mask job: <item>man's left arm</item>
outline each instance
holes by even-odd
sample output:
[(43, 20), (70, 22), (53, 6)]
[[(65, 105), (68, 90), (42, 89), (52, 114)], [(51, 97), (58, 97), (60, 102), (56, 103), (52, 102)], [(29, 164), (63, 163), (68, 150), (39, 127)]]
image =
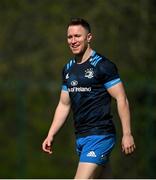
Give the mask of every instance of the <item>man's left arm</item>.
[(117, 102), (117, 106), (118, 112), (121, 122), (123, 135), (122, 140), (122, 151), (126, 152), (125, 153), (125, 154), (129, 154), (133, 152), (135, 148), (135, 145), (133, 137), (131, 133), (130, 113), (129, 105), (127, 97), (123, 86), (122, 82), (121, 82), (117, 84), (107, 89), (107, 90), (111, 96), (115, 98)]

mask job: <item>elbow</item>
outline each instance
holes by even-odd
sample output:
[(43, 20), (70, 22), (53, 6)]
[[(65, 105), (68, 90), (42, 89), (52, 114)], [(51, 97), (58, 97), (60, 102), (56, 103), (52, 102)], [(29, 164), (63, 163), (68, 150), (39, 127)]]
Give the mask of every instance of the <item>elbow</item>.
[(118, 104), (122, 104), (124, 106), (129, 106), (129, 102), (127, 97), (125, 96), (120, 96), (116, 98), (116, 100)]

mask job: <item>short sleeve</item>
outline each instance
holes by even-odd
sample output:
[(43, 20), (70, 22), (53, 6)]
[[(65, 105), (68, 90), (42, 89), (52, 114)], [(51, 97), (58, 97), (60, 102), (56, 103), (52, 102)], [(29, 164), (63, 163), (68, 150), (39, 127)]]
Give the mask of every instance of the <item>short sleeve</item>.
[(62, 71), (62, 90), (64, 91), (68, 91), (67, 84), (67, 80), (66, 76), (68, 75), (65, 70), (65, 66)]
[(105, 88), (107, 89), (115, 85), (120, 82), (121, 82), (120, 76), (119, 76), (117, 67), (116, 66), (114, 63), (107, 59), (102, 59), (97, 65), (98, 76), (99, 76)]

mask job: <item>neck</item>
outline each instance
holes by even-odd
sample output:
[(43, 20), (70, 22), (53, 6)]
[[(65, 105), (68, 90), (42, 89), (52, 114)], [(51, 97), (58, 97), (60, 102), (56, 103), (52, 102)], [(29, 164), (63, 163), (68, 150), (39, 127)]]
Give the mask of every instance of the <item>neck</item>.
[(79, 64), (83, 63), (88, 60), (88, 59), (91, 55), (92, 51), (93, 50), (89, 47), (88, 46), (84, 53), (80, 54), (75, 56), (75, 58), (78, 64), (79, 62)]

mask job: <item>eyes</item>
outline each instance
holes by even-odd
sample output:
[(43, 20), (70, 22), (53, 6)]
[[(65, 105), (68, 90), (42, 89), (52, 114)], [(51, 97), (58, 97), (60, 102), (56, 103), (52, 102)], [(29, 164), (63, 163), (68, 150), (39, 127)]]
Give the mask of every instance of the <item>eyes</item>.
[(73, 38), (79, 38), (83, 35), (77, 34), (73, 35), (69, 35), (67, 36), (68, 40), (72, 39)]

